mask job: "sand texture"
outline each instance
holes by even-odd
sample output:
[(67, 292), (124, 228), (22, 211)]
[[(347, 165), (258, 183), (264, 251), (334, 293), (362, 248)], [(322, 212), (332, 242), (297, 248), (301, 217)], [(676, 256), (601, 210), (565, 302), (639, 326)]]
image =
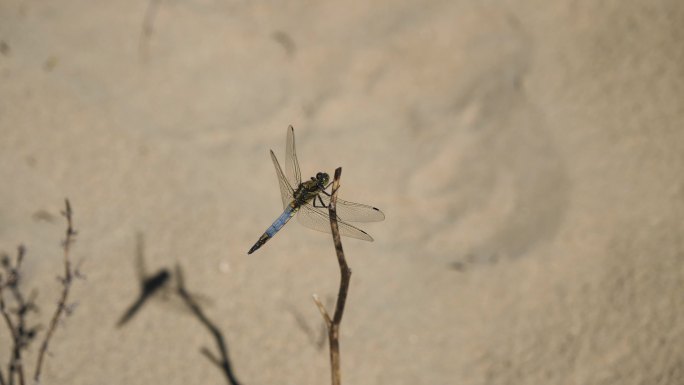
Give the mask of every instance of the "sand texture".
[[(58, 325), (41, 384), (226, 384), (226, 378), (199, 350), (216, 350), (212, 336), (173, 293), (172, 285), (157, 293), (121, 328), (115, 325), (140, 294), (140, 257), (147, 276), (182, 265), (188, 290), (197, 293), (206, 314), (223, 333), (239, 384), (330, 384), (327, 346), (321, 343), (321, 318), (310, 297), (314, 292), (330, 305), (337, 292), (339, 274), (331, 237), (292, 222), (253, 256), (245, 253), (283, 209), (268, 149), (283, 159), (287, 125), (294, 125), (303, 177), (343, 166), (341, 198), (381, 207), (387, 220), (361, 225), (376, 241), (343, 240), (353, 274), (341, 338), (344, 385), (684, 384), (684, 3), (680, 1), (452, 1), (254, 2), (209, 0), (81, 1), (0, 0), (0, 251), (12, 254), (20, 242), (28, 247), (22, 275), (26, 294), (35, 289), (40, 312), (30, 319), (46, 326), (60, 289), (63, 198), (71, 199), (78, 236), (71, 255), (86, 278), (75, 281), (70, 294), (76, 310)], [(5, 324), (0, 324), (0, 369), (6, 375), (11, 343)], [(24, 364), (34, 367), (38, 342), (31, 345)]]

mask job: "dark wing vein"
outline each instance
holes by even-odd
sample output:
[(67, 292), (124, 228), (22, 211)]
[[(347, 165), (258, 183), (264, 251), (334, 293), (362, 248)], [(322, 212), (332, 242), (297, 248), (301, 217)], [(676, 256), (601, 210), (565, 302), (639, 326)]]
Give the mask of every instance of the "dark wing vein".
[[(330, 221), (327, 209), (313, 207), (309, 203), (301, 207), (297, 215), (298, 221), (303, 225), (311, 229), (326, 233), (331, 233)], [(368, 241), (373, 241), (372, 237), (364, 231), (338, 218), (338, 224), (340, 235)]]
[(294, 190), (288, 181), (285, 177), (277, 159), (272, 150), (270, 152), (272, 160), (274, 164), (276, 171), (279, 183), (281, 193), (281, 197), (284, 209), (292, 202), (294, 194)]
[[(338, 198), (336, 207), (338, 216), (342, 220), (350, 222), (373, 222), (385, 220), (385, 216), (383, 212), (376, 208), (368, 205), (346, 201), (342, 199)], [(324, 204), (328, 206), (330, 202), (330, 197), (324, 194), (319, 194)]]
[(294, 188), (298, 187), (301, 182), (301, 174), (296, 153), (295, 145), (294, 130), (291, 124), (288, 129), (286, 144), (286, 150), (285, 171), (287, 176), (290, 183)]

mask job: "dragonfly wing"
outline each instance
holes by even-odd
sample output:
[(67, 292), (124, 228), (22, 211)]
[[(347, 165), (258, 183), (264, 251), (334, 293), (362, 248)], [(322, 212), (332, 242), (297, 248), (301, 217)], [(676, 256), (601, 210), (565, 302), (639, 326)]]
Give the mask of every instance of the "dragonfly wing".
[[(327, 233), (331, 233), (330, 221), (327, 209), (317, 208), (309, 204), (306, 204), (301, 207), (297, 215), (298, 221), (305, 226), (311, 229)], [(368, 234), (362, 230), (357, 228), (353, 225), (349, 224), (338, 218), (338, 224), (340, 235), (368, 241), (373, 241), (373, 238)]]
[[(385, 214), (377, 208), (363, 204), (346, 201), (338, 198), (336, 207), (338, 218), (350, 222), (373, 222), (385, 220)], [(319, 194), (325, 206), (328, 206), (330, 202), (330, 197), (324, 194)]]
[(286, 146), (285, 172), (291, 186), (299, 186), (301, 182), (301, 173), (298, 162), (295, 147), (294, 128), (290, 125), (288, 128)]
[(284, 209), (292, 202), (294, 194), (294, 190), (286, 178), (272, 149), (270, 152), (273, 163), (276, 170), (277, 175), (279, 183), (281, 193), (281, 197)]

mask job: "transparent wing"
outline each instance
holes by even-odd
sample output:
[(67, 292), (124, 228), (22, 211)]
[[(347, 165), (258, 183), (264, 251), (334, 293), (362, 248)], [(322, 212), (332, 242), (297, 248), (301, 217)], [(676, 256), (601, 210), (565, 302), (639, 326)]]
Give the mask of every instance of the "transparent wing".
[(273, 163), (276, 170), (277, 175), (279, 183), (281, 193), (281, 197), (284, 209), (292, 202), (294, 194), (294, 190), (288, 181), (285, 177), (277, 159), (272, 150), (270, 152)]
[[(370, 222), (383, 221), (385, 217), (384, 213), (378, 209), (378, 208), (363, 204), (346, 201), (338, 198), (336, 207), (338, 218), (350, 222)], [(330, 202), (330, 197), (324, 194), (319, 194), (325, 206), (328, 206)]]
[[(326, 233), (331, 233), (330, 221), (327, 209), (313, 207), (309, 203), (301, 207), (297, 215), (298, 221), (303, 225), (311, 229)], [(362, 230), (351, 225), (338, 218), (338, 224), (340, 235), (368, 241), (373, 241), (373, 238), (368, 234)]]
[(301, 182), (301, 174), (298, 162), (295, 147), (294, 129), (291, 124), (288, 128), (286, 146), (286, 150), (285, 169), (286, 175), (291, 186), (295, 187), (295, 188), (299, 186)]

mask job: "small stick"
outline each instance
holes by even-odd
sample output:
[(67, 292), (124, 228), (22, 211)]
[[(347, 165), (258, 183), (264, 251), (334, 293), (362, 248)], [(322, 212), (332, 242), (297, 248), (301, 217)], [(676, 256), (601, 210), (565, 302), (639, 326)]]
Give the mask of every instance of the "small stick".
[[(33, 308), (33, 304), (25, 301), (24, 297), (19, 289), (20, 270), (26, 250), (23, 245), (18, 245), (16, 264), (11, 270), (10, 281), (8, 286), (18, 306), (17, 315), (17, 325), (15, 325), (17, 337), (14, 349), (13, 360), (13, 368), (17, 373), (20, 385), (25, 384), (24, 375), (24, 368), (22, 358), (22, 350), (26, 349), (29, 339), (27, 335), (26, 318), (27, 313)], [(13, 382), (10, 378), (10, 384)]]
[[(17, 328), (13, 323), (11, 318), (7, 310), (4, 300), (3, 286), (5, 285), (4, 281), (0, 278), (0, 311), (11, 333), (13, 343), (12, 352), (12, 357), (10, 360), (8, 371), (8, 380), (10, 384), (14, 383), (15, 372), (19, 379), (20, 384), (24, 384), (23, 368), (21, 365), (21, 349), (22, 345), (21, 336)], [(2, 383), (4, 384), (4, 379), (2, 379)]]
[(65, 238), (63, 244), (64, 266), (65, 271), (62, 280), (62, 293), (52, 318), (48, 329), (40, 349), (34, 376), (34, 382), (39, 383), (42, 366), (45, 355), (48, 350), (49, 343), (60, 319), (67, 307), (66, 305), (73, 277), (70, 259), (70, 246), (77, 232), (73, 229), (72, 216), (72, 212), (69, 200), (65, 198), (65, 211), (62, 213), (67, 221), (67, 226)]
[[(30, 339), (29, 332), (26, 327), (26, 314), (35, 306), (30, 302), (26, 302), (23, 296), (19, 290), (19, 281), (20, 275), (19, 271), (25, 252), (25, 247), (21, 244), (18, 248), (16, 262), (13, 267), (8, 257), (2, 261), (3, 266), (8, 277), (6, 282), (0, 282), (0, 310), (11, 333), (13, 342), (12, 353), (8, 370), (8, 379), (9, 385), (13, 385), (15, 376), (18, 380), (20, 385), (25, 385), (24, 368), (22, 358), (22, 350), (26, 348)], [(18, 307), (16, 311), (16, 324), (12, 320), (7, 308), (4, 298), (3, 286), (9, 289), (13, 296)]]
[(314, 300), (325, 321), (328, 331), (328, 335), (330, 354), (332, 385), (341, 385), (340, 359), (339, 346), (339, 330), (345, 306), (351, 275), (351, 271), (347, 264), (342, 246), (336, 212), (337, 192), (339, 188), (342, 168), (337, 168), (335, 171), (330, 202), (328, 209), (330, 218), (331, 229), (341, 275), (340, 285), (334, 314), (331, 320), (331, 318), (318, 297), (314, 295)]
[(321, 302), (319, 297), (315, 294), (312, 295), (313, 299), (319, 311), (324, 319), (324, 320), (326, 327), (329, 327), (332, 322), (332, 321), (323, 303)]

